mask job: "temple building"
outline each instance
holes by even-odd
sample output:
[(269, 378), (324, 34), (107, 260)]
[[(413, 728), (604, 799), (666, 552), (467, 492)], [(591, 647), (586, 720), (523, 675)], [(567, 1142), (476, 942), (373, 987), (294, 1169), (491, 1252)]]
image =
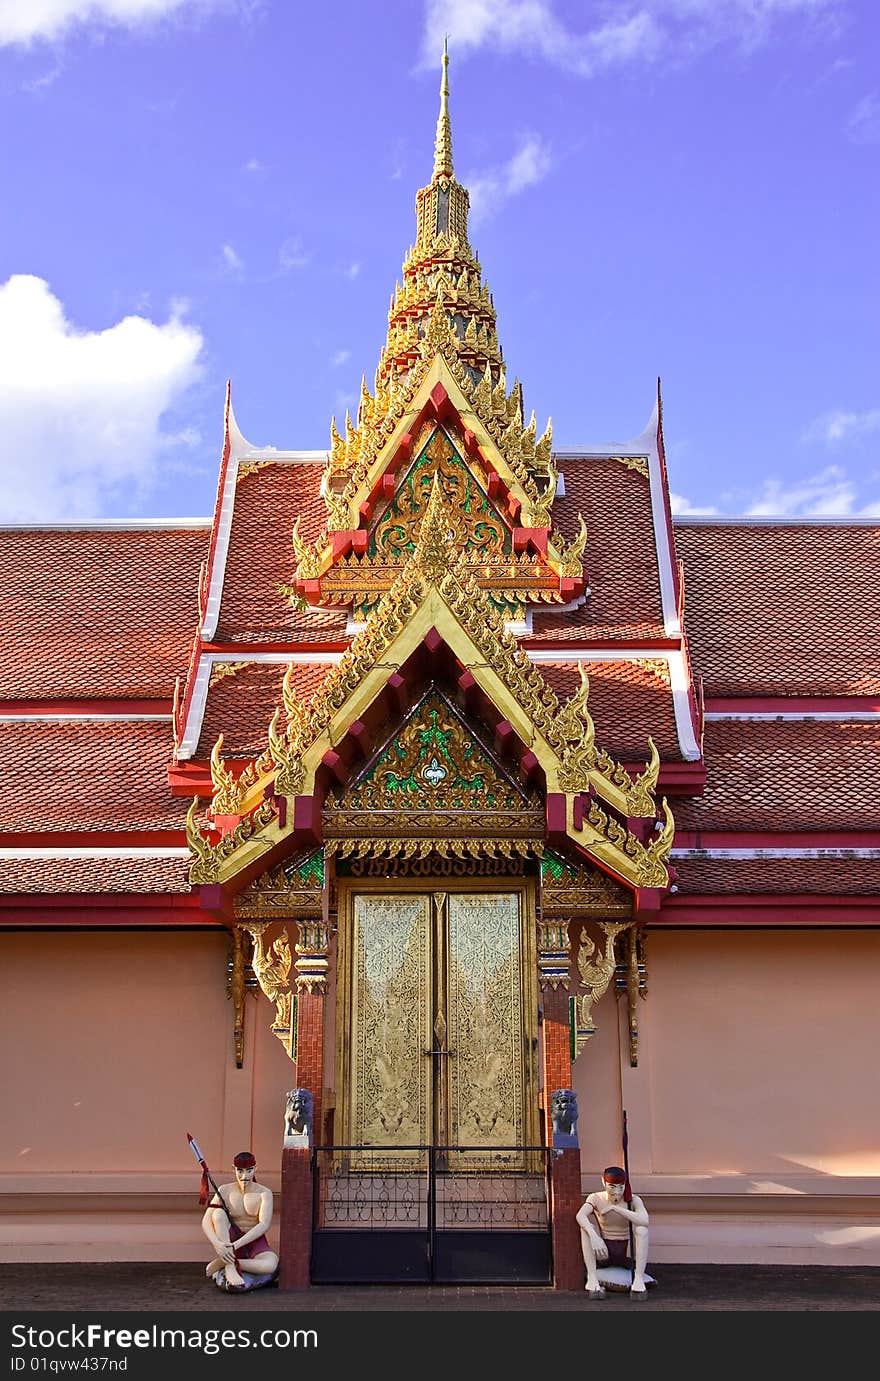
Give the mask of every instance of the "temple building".
[[(227, 389), (216, 508), (206, 521), (15, 526), (0, 530), (3, 602), (0, 912), (6, 1066), (0, 1192), (4, 1260), (205, 1260), (190, 1130), (219, 1174), (248, 1146), (280, 1204), (275, 1241), (293, 1202), (281, 1165), (285, 1097), (295, 1087), (311, 1093), (310, 1218), (299, 1223), (301, 1280), (537, 1280), (584, 1288), (575, 1211), (608, 1164), (626, 1162), (651, 1215), (650, 1262), (880, 1264), (880, 1113), (876, 1069), (880, 1019), (880, 528), (876, 521), (677, 518), (671, 513), (659, 385), (647, 429), (627, 446), (558, 451), (503, 355), (493, 299), (470, 237), (468, 191), (455, 179), (445, 56), (432, 176), (416, 196), (416, 234), (393, 294), (375, 380), (320, 452), (254, 447), (241, 435)], [(575, 1092), (578, 1119), (560, 1132), (551, 1105), (558, 1090)]]

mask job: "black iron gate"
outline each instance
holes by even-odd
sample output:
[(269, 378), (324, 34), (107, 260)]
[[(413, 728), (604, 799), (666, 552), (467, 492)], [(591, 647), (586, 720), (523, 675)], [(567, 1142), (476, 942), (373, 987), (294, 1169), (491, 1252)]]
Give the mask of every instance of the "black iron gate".
[(549, 1153), (547, 1148), (500, 1148), (421, 1146), (402, 1147), (340, 1146), (315, 1148), (312, 1157), (314, 1211), (310, 1278), (315, 1283), (549, 1283), (552, 1273), (549, 1198)]

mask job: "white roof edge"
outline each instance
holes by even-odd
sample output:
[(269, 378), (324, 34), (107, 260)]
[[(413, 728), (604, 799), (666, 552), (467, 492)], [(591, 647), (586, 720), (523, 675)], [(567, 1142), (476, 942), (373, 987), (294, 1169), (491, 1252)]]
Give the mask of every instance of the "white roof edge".
[(608, 445), (600, 447), (593, 447), (571, 450), (552, 450), (553, 459), (582, 459), (586, 460), (621, 457), (634, 458), (647, 457), (649, 453), (649, 448), (643, 446), (635, 449), (633, 441), (618, 446)]
[(826, 526), (880, 527), (880, 514), (870, 517), (859, 517), (826, 515), (811, 517), (781, 517), (738, 515), (700, 515), (696, 514), (680, 515), (673, 513), (672, 518), (674, 526), (692, 525), (697, 526), (709, 525), (722, 526)]
[(641, 434), (629, 443), (630, 453), (648, 456), (651, 506), (657, 556), (662, 608), (665, 633), (670, 637), (680, 637), (682, 632), (676, 595), (676, 578), (668, 529), (666, 507), (664, 502), (662, 469), (658, 441), (660, 410), (658, 397), (654, 404), (647, 425)]
[(146, 529), (151, 530), (174, 529), (210, 528), (213, 520), (210, 516), (197, 518), (147, 519), (108, 519), (72, 522), (40, 522), (4, 523), (0, 524), (0, 531), (31, 530), (135, 530)]

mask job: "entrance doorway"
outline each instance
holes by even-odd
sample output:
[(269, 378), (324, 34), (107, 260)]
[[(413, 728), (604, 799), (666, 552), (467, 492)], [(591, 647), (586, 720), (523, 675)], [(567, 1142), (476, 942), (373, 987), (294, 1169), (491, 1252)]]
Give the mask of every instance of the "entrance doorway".
[(528, 882), (493, 891), (452, 885), (443, 878), (443, 889), (431, 890), (407, 880), (341, 894), (338, 977), (335, 1145), (316, 1152), (314, 1280), (548, 1280), (550, 1271), (546, 1149), (540, 1147), (537, 1096), (537, 1006), (533, 893)]

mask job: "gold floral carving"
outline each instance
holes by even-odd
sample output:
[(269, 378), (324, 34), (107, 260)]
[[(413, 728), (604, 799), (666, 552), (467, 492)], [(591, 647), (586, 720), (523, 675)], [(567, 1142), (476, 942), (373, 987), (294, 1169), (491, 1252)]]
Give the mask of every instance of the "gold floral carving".
[(649, 460), (647, 456), (629, 456), (622, 455), (609, 457), (609, 459), (622, 463), (625, 467), (636, 472), (644, 478), (649, 480)]
[(596, 764), (595, 728), (587, 707), (589, 691), (589, 679), (584, 664), (579, 662), (578, 667), (581, 685), (561, 711), (558, 720), (558, 726), (566, 745), (563, 750), (558, 777), (559, 785), (562, 790), (570, 793), (584, 791), (589, 788), (591, 770)]
[(209, 689), (214, 687), (218, 682), (228, 677), (234, 677), (241, 670), (250, 664), (245, 661), (240, 661), (236, 662), (214, 662), (212, 668), (209, 680)]
[(244, 1028), (244, 1002), (246, 991), (245, 969), (246, 967), (245, 944), (241, 927), (235, 926), (232, 933), (232, 956), (229, 968), (227, 987), (227, 997), (232, 1000), (234, 1017), (234, 1039), (236, 1068), (243, 1068)]
[(212, 750), (210, 757), (210, 767), (213, 789), (211, 808), (214, 815), (232, 815), (238, 813), (241, 800), (241, 793), (235, 775), (227, 767), (221, 756), (224, 736), (221, 732)]
[(262, 991), (275, 1005), (275, 1017), (270, 1028), (284, 1046), (289, 1056), (292, 1042), (291, 1014), (292, 994), (290, 986), (290, 972), (292, 964), (292, 956), (287, 926), (283, 926), (277, 938), (266, 948), (265, 933), (272, 922), (256, 920), (243, 920), (240, 924), (251, 936), (254, 947), (252, 961), (253, 970)]
[(631, 926), (631, 922), (600, 921), (599, 925), (604, 934), (604, 944), (600, 948), (584, 929), (582, 933), (577, 956), (577, 966), (579, 977), (579, 987), (585, 990), (574, 997), (575, 1027), (575, 1059), (596, 1029), (592, 1016), (592, 1008), (604, 995), (615, 972), (616, 965), (615, 946), (616, 937)]

